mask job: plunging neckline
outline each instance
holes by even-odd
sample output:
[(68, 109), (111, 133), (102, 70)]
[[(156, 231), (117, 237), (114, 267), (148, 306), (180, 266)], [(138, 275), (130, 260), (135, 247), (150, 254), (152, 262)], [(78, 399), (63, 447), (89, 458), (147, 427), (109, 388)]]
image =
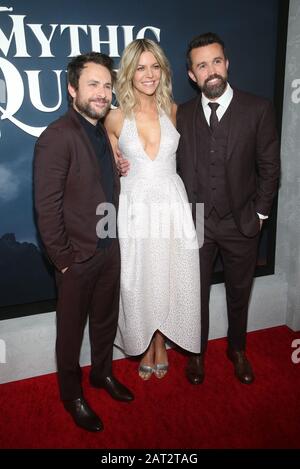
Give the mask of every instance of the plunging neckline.
[(161, 117), (159, 113), (158, 116), (160, 131), (160, 139), (157, 154), (156, 152), (155, 158), (152, 159), (149, 155), (144, 148), (141, 138), (140, 138), (137, 126), (135, 115), (133, 115), (133, 117), (136, 133), (138, 141), (145, 156), (150, 162), (152, 162), (156, 161), (159, 156), (161, 148), (162, 134)]

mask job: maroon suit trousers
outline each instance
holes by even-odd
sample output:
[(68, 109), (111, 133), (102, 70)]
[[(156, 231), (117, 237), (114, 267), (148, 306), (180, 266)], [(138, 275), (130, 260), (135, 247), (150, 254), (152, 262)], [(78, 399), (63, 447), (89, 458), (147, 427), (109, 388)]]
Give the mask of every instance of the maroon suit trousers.
[(117, 327), (119, 304), (120, 260), (119, 245), (117, 240), (113, 240), (109, 247), (102, 249), (98, 249), (93, 257), (82, 263), (73, 263), (64, 274), (58, 272), (56, 278), (58, 291), (57, 314), (57, 333), (56, 348), (58, 375), (61, 398), (65, 400), (72, 400), (82, 396), (81, 381), (81, 372), (79, 364), (79, 359), (85, 325), (89, 316), (89, 334), (91, 350), (91, 373), (94, 379), (98, 381), (111, 374), (113, 345)]
[[(255, 236), (251, 238), (244, 236), (238, 229), (231, 213), (221, 219), (214, 209), (206, 219), (204, 219), (204, 243), (200, 251), (201, 281), (201, 335), (201, 351), (204, 352), (207, 347), (209, 328), (209, 297), (214, 263), (218, 252), (221, 255), (224, 268), (228, 321), (228, 343), (229, 347), (235, 350), (244, 350), (246, 343), (246, 335), (248, 311), (248, 306), (257, 256), (257, 250), (259, 238), (259, 233)], [(259, 224), (259, 217), (256, 222)]]

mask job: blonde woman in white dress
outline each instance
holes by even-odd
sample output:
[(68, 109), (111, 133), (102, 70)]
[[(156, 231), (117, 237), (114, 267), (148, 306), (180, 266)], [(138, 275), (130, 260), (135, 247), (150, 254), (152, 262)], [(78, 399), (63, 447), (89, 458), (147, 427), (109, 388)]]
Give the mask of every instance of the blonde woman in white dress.
[(164, 53), (158, 44), (148, 39), (137, 39), (128, 45), (122, 56), (116, 87), (119, 109), (109, 111), (105, 124), (116, 158), (119, 150), (124, 158), (131, 164), (128, 174), (121, 178), (121, 191), (118, 218), (118, 227), (121, 255), (121, 288), (119, 321), (115, 344), (129, 356), (142, 355), (138, 372), (142, 379), (147, 380), (154, 374), (158, 378), (164, 377), (168, 370), (168, 357), (165, 342), (168, 339), (189, 352), (200, 353), (200, 281), (198, 244), (185, 189), (182, 181), (176, 172), (176, 152), (180, 136), (176, 129), (176, 106), (172, 99), (170, 67)]

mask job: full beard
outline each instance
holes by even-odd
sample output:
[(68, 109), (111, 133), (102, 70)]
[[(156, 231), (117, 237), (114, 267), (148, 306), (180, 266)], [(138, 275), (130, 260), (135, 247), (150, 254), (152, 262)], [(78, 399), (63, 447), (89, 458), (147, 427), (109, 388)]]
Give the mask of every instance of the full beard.
[[(224, 92), (226, 88), (227, 84), (227, 76), (225, 77), (221, 77), (223, 76), (217, 74), (213, 74), (205, 80), (203, 87), (202, 86), (202, 91), (207, 98), (210, 99), (215, 99), (220, 97)], [(219, 79), (219, 82), (213, 85), (209, 85), (210, 80), (215, 79)]]
[(107, 113), (110, 108), (111, 102), (107, 100), (100, 100), (101, 102), (106, 103), (106, 105), (103, 109), (98, 111), (93, 108), (90, 103), (93, 101), (88, 101), (84, 102), (77, 99), (76, 101), (75, 99), (75, 104), (79, 112), (84, 115), (92, 119), (96, 119), (98, 120), (104, 117)]

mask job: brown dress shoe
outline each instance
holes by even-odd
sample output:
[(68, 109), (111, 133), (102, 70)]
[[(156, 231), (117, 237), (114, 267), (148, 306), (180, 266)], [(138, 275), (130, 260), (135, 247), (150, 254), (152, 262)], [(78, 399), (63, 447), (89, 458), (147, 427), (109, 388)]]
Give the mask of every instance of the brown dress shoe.
[(103, 425), (100, 419), (92, 410), (88, 405), (86, 401), (82, 397), (74, 400), (67, 400), (63, 401), (64, 406), (66, 411), (70, 413), (76, 425), (86, 430), (95, 432), (103, 430)]
[(235, 372), (235, 376), (239, 379), (240, 382), (244, 384), (251, 384), (255, 379), (250, 363), (246, 357), (244, 351), (236, 351), (228, 348), (227, 353), (228, 358), (233, 362)]
[(188, 380), (191, 384), (199, 384), (203, 383), (205, 375), (204, 368), (204, 355), (202, 354), (198, 354), (190, 357), (185, 371), (186, 372), (186, 376)]

